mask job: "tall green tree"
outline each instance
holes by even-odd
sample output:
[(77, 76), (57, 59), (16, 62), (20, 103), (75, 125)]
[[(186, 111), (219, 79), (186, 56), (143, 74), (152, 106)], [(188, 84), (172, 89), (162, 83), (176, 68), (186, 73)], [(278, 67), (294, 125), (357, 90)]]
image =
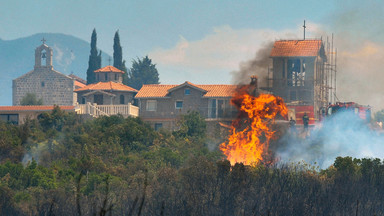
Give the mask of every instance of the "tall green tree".
[(91, 84), (96, 82), (94, 71), (100, 68), (101, 66), (101, 50), (98, 54), (97, 47), (97, 34), (95, 29), (94, 28), (92, 33), (91, 40), (91, 47), (88, 65), (87, 74), (87, 84)]
[(133, 60), (132, 66), (129, 72), (128, 77), (128, 85), (136, 89), (140, 89), (144, 84), (159, 84), (159, 75), (155, 64), (153, 64), (151, 59), (149, 59), (147, 55), (141, 59)]
[(113, 55), (113, 66), (123, 71), (124, 71), (123, 78), (123, 84), (128, 85), (128, 78), (127, 69), (125, 65), (125, 61), (123, 61), (122, 55), (122, 48), (120, 42), (119, 32), (117, 30), (114, 37), (114, 41), (113, 50), (114, 50)]

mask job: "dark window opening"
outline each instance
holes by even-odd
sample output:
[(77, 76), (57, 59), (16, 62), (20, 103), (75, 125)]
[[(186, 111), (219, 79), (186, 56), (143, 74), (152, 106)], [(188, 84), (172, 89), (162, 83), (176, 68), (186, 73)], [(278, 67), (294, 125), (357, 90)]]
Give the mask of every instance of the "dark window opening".
[(44, 50), (41, 54), (41, 64), (42, 66), (46, 66), (46, 59), (47, 59), (46, 55), (46, 51)]
[(45, 83), (43, 82), (41, 82), (41, 87), (45, 87)]
[(10, 123), (15, 124), (17, 125), (19, 121), (19, 114), (0, 114), (0, 120), (5, 122), (9, 122)]
[(115, 74), (115, 80), (118, 80), (118, 74)]
[(99, 105), (103, 105), (103, 95), (101, 94), (97, 94), (99, 95), (94, 95), (94, 103), (98, 104)]
[(85, 104), (85, 97), (82, 97), (81, 104)]
[(176, 109), (182, 109), (183, 107), (183, 101), (176, 101), (176, 105), (175, 103)]
[(109, 80), (108, 79), (108, 75), (109, 74), (105, 73), (105, 81)]
[(224, 116), (224, 108), (225, 110), (224, 100), (217, 100), (218, 108), (217, 114), (219, 118), (225, 117)]
[(125, 99), (124, 95), (120, 95), (120, 104), (125, 104)]
[(211, 101), (210, 112), (210, 118), (216, 118), (216, 99), (212, 99)]
[(155, 129), (154, 127), (155, 131), (156, 131), (160, 130), (163, 126), (163, 124), (161, 123), (155, 123)]
[(185, 95), (190, 95), (190, 89), (186, 88), (188, 89), (185, 89)]
[(305, 76), (305, 71), (306, 67), (305, 60), (300, 61), (300, 59), (291, 59), (293, 60), (288, 60), (287, 70), (288, 70), (287, 78), (288, 80), (288, 86), (304, 86)]

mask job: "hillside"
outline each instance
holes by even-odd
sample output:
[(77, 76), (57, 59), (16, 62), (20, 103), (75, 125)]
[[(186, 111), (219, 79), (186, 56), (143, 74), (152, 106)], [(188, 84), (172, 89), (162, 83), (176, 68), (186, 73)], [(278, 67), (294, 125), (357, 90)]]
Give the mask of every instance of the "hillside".
[[(53, 62), (54, 69), (67, 75), (72, 73), (84, 79), (86, 78), (86, 72), (88, 65), (88, 59), (90, 50), (90, 46), (89, 42), (83, 40), (69, 35), (54, 33), (40, 33), (28, 37), (11, 40), (0, 40), (0, 64), (1, 68), (0, 73), (1, 77), (0, 82), (0, 86), (2, 86), (2, 91), (0, 91), (0, 105), (12, 105), (12, 80), (32, 70), (34, 66), (34, 54), (35, 48), (42, 44), (41, 40), (43, 37), (47, 40), (46, 44), (52, 48), (54, 57)], [(109, 56), (103, 53), (103, 62), (105, 63)]]

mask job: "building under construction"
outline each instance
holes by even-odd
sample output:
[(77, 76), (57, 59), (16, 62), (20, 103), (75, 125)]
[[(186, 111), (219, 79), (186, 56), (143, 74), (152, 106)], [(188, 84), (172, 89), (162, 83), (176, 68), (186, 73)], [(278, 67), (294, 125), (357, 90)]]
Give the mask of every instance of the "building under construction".
[(315, 121), (319, 119), (321, 108), (331, 103), (335, 102), (336, 86), (336, 53), (333, 47), (333, 38), (331, 43), (316, 39), (317, 40), (280, 40), (275, 42), (270, 55), (273, 67), (269, 69), (268, 78), (267, 90), (278, 96), (282, 97), (290, 109), (289, 116), (296, 120), (298, 124), (302, 124), (301, 118), (306, 112), (310, 118), (310, 124), (314, 124)]

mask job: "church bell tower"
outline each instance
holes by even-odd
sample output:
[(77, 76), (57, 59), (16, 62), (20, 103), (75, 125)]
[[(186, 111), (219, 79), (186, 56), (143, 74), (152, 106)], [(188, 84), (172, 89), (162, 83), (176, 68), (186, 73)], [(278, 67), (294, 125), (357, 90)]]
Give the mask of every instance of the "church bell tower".
[(42, 40), (43, 44), (36, 48), (35, 51), (35, 64), (34, 68), (36, 69), (40, 68), (53, 69), (52, 62), (52, 57), (53, 53), (52, 48), (48, 47), (45, 43), (46, 40), (43, 38)]

